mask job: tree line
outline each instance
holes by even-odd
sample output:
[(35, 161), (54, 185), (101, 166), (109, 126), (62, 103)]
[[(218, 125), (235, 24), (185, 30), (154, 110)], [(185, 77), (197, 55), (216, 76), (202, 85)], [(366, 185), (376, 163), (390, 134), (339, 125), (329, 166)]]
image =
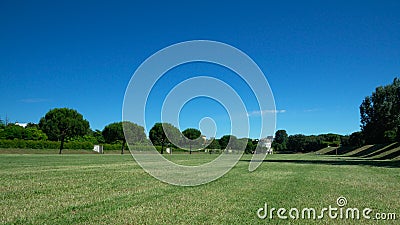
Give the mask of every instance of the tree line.
[(276, 131), (274, 141), (272, 145), (273, 149), (277, 151), (300, 152), (308, 152), (315, 151), (328, 146), (360, 147), (366, 144), (378, 144), (396, 142), (400, 142), (400, 78), (395, 78), (391, 84), (384, 86), (378, 86), (372, 94), (364, 99), (359, 107), (360, 113), (360, 126), (361, 130), (348, 135), (328, 134), (306, 136), (306, 135), (299, 134), (288, 136), (285, 130), (280, 130)]
[(251, 153), (255, 151), (258, 141), (247, 138), (238, 138), (233, 135), (225, 135), (218, 139), (213, 138), (207, 139), (203, 136), (200, 131), (194, 128), (189, 128), (185, 130), (181, 133), (178, 128), (168, 123), (156, 123), (151, 129), (149, 133), (149, 138), (151, 142), (155, 145), (161, 146), (161, 154), (163, 154), (163, 150), (165, 146), (170, 146), (176, 148), (180, 148), (188, 150), (190, 155), (193, 149), (197, 150), (206, 148), (210, 151), (215, 150), (233, 150), (237, 151), (242, 150), (246, 153)]
[[(181, 132), (174, 125), (167, 123), (156, 123), (151, 129), (149, 133), (148, 139), (142, 126), (127, 121), (121, 122), (117, 122), (106, 125), (102, 131), (90, 129), (89, 122), (83, 118), (82, 114), (73, 109), (65, 108), (55, 108), (47, 112), (45, 116), (41, 118), (38, 124), (28, 123), (25, 128), (17, 124), (11, 123), (6, 124), (0, 118), (0, 140), (52, 141), (59, 142), (59, 154), (61, 154), (66, 142), (76, 142), (96, 144), (120, 144), (121, 148), (121, 154), (123, 154), (127, 144), (131, 145), (146, 146), (152, 143), (157, 146), (161, 146), (160, 151), (162, 155), (165, 148), (168, 147), (180, 148), (188, 150), (190, 155), (193, 150), (197, 150), (205, 148), (217, 150), (228, 149), (245, 149), (246, 154), (253, 152), (257, 143), (247, 138), (240, 139), (232, 135), (226, 135), (219, 139), (207, 139), (201, 135), (200, 131), (194, 128), (189, 128)], [(51, 142), (43, 146), (54, 146)], [(172, 144), (177, 142), (178, 145)]]
[[(29, 123), (24, 127), (0, 119), (0, 140), (56, 141), (60, 143), (59, 150), (60, 155), (66, 142), (72, 141), (79, 142), (86, 142), (94, 144), (120, 144), (122, 155), (127, 144), (145, 146), (151, 143), (160, 147), (161, 155), (166, 147), (182, 148), (188, 150), (190, 155), (193, 150), (203, 149), (206, 145), (208, 149), (220, 150), (229, 149), (244, 149), (245, 153), (255, 153), (259, 140), (254, 140), (247, 138), (239, 138), (232, 135), (226, 135), (218, 139), (206, 139), (202, 136), (200, 131), (194, 128), (189, 128), (181, 132), (170, 123), (156, 123), (151, 129), (147, 138), (143, 127), (127, 121), (108, 124), (102, 131), (90, 129), (89, 122), (83, 118), (82, 114), (73, 109), (65, 108), (55, 108), (46, 113), (40, 120), (38, 124)], [(289, 136), (285, 130), (277, 130), (271, 147), (277, 152), (308, 152), (315, 151), (328, 146), (344, 146), (359, 147), (365, 144), (387, 143), (400, 141), (400, 78), (395, 78), (392, 84), (377, 87), (371, 96), (365, 97), (360, 106), (360, 116), (361, 130), (348, 135), (331, 134), (309, 135), (297, 134)]]
[[(6, 123), (2, 120), (0, 120), (0, 140), (16, 140), (39, 141), (54, 141), (59, 142), (59, 152), (61, 155), (65, 142), (78, 142), (96, 144), (119, 144), (122, 146), (121, 153), (123, 153), (126, 143), (123, 130), (123, 126), (125, 126), (130, 130), (129, 135), (136, 144), (146, 144), (146, 136), (144, 133), (144, 128), (136, 124), (128, 122), (118, 122), (107, 125), (102, 131), (90, 129), (89, 122), (83, 118), (82, 114), (73, 109), (65, 108), (55, 108), (47, 112), (45, 116), (41, 118), (38, 124), (30, 123), (23, 127), (15, 123)], [(46, 144), (43, 146), (53, 146), (50, 144)]]
[(362, 137), (361, 132), (355, 132), (350, 135), (342, 135), (330, 133), (326, 134), (314, 135), (309, 135), (297, 134), (289, 136), (285, 129), (276, 131), (274, 140), (272, 144), (273, 151), (292, 153), (304, 153), (313, 152), (321, 149), (327, 147), (361, 147), (365, 142)]

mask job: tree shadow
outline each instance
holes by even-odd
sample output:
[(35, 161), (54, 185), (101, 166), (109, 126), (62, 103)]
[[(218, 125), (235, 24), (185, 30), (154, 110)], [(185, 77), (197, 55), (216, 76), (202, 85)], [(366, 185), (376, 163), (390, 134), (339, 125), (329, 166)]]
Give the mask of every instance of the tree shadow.
[[(340, 158), (342, 159), (332, 160), (308, 160), (298, 159), (300, 160), (292, 159), (268, 159), (262, 160), (262, 162), (285, 163), (306, 164), (311, 164), (332, 165), (357, 165), (368, 166), (381, 167), (396, 168), (400, 168), (400, 160), (384, 160), (386, 161), (379, 160), (353, 159), (346, 159)], [(240, 161), (249, 162), (252, 160), (241, 160)]]
[(325, 153), (324, 155), (336, 155), (336, 151), (337, 149), (337, 154), (339, 155), (343, 155), (352, 151), (356, 149), (357, 149), (357, 147), (343, 146), (341, 146), (341, 147), (333, 149), (330, 151)]
[[(391, 143), (387, 144), (376, 144), (369, 147), (361, 150), (361, 151), (351, 154), (346, 154), (358, 149), (357, 147), (339, 147), (336, 152), (336, 148), (330, 151), (325, 153), (324, 155), (336, 155), (336, 153), (340, 156), (351, 157), (360, 157), (365, 158), (372, 157), (393, 149), (400, 147), (400, 143)], [(381, 159), (392, 159), (399, 155), (395, 154), (397, 153), (393, 153), (389, 155), (394, 157), (384, 157)]]
[(397, 151), (393, 152), (387, 155), (380, 157), (378, 158), (381, 160), (392, 159), (396, 158), (400, 156), (400, 151)]
[(366, 156), (372, 153), (381, 149), (385, 149), (391, 144), (376, 144), (364, 150), (354, 154), (348, 156), (353, 157), (361, 157)]
[[(389, 145), (388, 145), (383, 148), (368, 155), (362, 157), (370, 157), (377, 156), (381, 154), (389, 151), (394, 150), (399, 147), (400, 147), (400, 143), (393, 143)], [(400, 155), (400, 151), (395, 150), (397, 151), (393, 152), (390, 154), (383, 157), (379, 157), (379, 159), (391, 159), (396, 157), (396, 156)], [(391, 155), (394, 156), (390, 158), (390, 156)], [(389, 156), (389, 157), (385, 157), (388, 156)]]

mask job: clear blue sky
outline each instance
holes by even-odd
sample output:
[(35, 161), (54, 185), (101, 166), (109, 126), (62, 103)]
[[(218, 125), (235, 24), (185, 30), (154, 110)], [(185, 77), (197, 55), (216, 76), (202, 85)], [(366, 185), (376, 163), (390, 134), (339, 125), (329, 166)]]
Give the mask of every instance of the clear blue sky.
[[(111, 1), (4, 1), (0, 1), (0, 115), (3, 120), (7, 116), (13, 122), (37, 122), (49, 109), (57, 107), (68, 107), (76, 109), (89, 121), (92, 129), (102, 129), (106, 124), (121, 120), (122, 106), (125, 89), (134, 71), (148, 57), (160, 49), (182, 41), (204, 39), (224, 42), (244, 51), (257, 63), (265, 74), (274, 93), (277, 109), (281, 111), (277, 116), (277, 129), (285, 129), (290, 133), (316, 134), (330, 132), (346, 134), (359, 130), (359, 114), (358, 107), (365, 96), (370, 95), (376, 86), (390, 83), (395, 76), (400, 76), (400, 1), (243, 1), (237, 4), (230, 1), (131, 1), (127, 2)], [(185, 128), (198, 124), (198, 115), (192, 113), (201, 106), (194, 101), (183, 110), (194, 117), (186, 116), (181, 125)], [(195, 70), (196, 65), (181, 69), (186, 76)]]

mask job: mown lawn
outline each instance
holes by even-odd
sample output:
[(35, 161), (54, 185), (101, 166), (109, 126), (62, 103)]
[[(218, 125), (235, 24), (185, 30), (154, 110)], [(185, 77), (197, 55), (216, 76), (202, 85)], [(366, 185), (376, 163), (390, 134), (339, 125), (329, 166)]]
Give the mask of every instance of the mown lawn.
[[(251, 156), (245, 156), (231, 171), (221, 178), (205, 185), (194, 187), (184, 187), (174, 186), (160, 182), (143, 171), (129, 154), (122, 155), (70, 154), (61, 155), (51, 154), (0, 154), (0, 223), (19, 224), (204, 224), (323, 224), (398, 224), (400, 220), (379, 220), (329, 219), (327, 215), (323, 220), (301, 219), (280, 220), (275, 214), (273, 219), (259, 219), (256, 211), (266, 203), (270, 207), (290, 209), (294, 207), (299, 208), (312, 207), (319, 210), (327, 206), (337, 207), (336, 199), (342, 195), (348, 200), (346, 207), (369, 208), (373, 209), (372, 217), (377, 212), (390, 213), (394, 212), (400, 218), (400, 161), (368, 161), (359, 159), (318, 155), (272, 155), (254, 172), (248, 172), (248, 161)], [(177, 163), (193, 165), (212, 160), (215, 155), (198, 154), (196, 155), (173, 155), (168, 157)]]

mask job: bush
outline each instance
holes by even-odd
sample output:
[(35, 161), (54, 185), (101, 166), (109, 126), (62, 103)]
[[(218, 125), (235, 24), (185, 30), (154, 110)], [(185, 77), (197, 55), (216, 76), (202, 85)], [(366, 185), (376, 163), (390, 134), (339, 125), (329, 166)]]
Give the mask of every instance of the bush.
[(396, 131), (394, 130), (388, 130), (390, 131), (386, 131), (385, 130), (384, 135), (385, 142), (392, 143), (390, 142), (395, 142), (396, 140)]
[(16, 143), (12, 140), (5, 140), (1, 139), (0, 142), (0, 148), (14, 148), (16, 147), (12, 144)]
[[(59, 149), (60, 145), (60, 142), (53, 141), (33, 140), (25, 140), (15, 139), (13, 140), (0, 140), (0, 148), (14, 148), (41, 149)], [(63, 145), (65, 149), (93, 149), (93, 144), (90, 142), (67, 142)]]
[(117, 144), (103, 144), (103, 150), (121, 150), (122, 146), (123, 145), (119, 143)]
[(361, 133), (363, 132), (355, 132), (351, 134), (349, 138), (349, 144), (350, 146), (359, 147), (363, 146), (365, 143), (366, 142), (363, 134)]

